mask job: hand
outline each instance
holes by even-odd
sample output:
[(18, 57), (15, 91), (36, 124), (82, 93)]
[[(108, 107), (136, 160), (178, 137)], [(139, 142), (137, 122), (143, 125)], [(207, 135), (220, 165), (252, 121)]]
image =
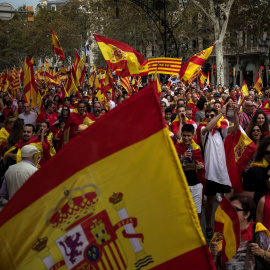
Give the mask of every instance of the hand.
[(222, 108), (221, 111), (221, 112), (224, 116), (226, 113), (226, 108), (228, 104), (227, 102)]
[(202, 162), (197, 162), (197, 169), (199, 170), (203, 170), (204, 168), (204, 166)]
[(43, 128), (41, 131), (41, 143), (44, 139), (45, 130)]
[(265, 253), (265, 251), (259, 247), (260, 246), (256, 243), (250, 243), (249, 246), (252, 254), (258, 256), (263, 257)]
[(218, 254), (218, 250), (219, 248), (217, 242), (215, 242), (213, 241), (210, 246), (210, 251), (212, 255), (213, 256), (217, 256)]

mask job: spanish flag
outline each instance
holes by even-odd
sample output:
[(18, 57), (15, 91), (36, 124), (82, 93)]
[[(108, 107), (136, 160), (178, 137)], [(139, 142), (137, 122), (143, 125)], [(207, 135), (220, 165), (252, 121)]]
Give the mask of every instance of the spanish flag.
[(240, 106), (241, 107), (245, 98), (245, 96), (248, 96), (249, 95), (249, 91), (246, 83), (244, 79), (241, 90), (241, 96), (238, 102), (238, 103)]
[(144, 61), (143, 56), (133, 48), (124, 43), (94, 34), (96, 40), (106, 62), (109, 67), (112, 71), (116, 71), (116, 75), (123, 77), (134, 75), (138, 75), (140, 66)]
[(203, 88), (204, 88), (205, 81), (206, 83), (208, 80), (208, 78), (201, 70), (199, 76), (200, 83), (200, 87)]
[(112, 74), (108, 66), (107, 65), (106, 73), (105, 71), (105, 76), (104, 85), (102, 89), (101, 94), (106, 94), (107, 91), (110, 91), (112, 94), (112, 89), (114, 89), (114, 82)]
[(201, 230), (195, 207), (175, 149), (167, 131), (167, 127), (161, 112), (159, 100), (156, 93), (155, 84), (151, 84), (139, 93), (121, 104), (97, 121), (71, 141), (28, 180), (12, 198), (0, 213), (0, 239), (1, 243), (0, 258), (2, 269), (75, 269), (180, 269), (215, 269)]
[(214, 45), (196, 54), (189, 59), (182, 67), (180, 71), (180, 78), (184, 80), (184, 81), (188, 81), (200, 66), (203, 66), (205, 62), (208, 58), (212, 52), (216, 44), (216, 42)]
[(65, 57), (63, 50), (57, 37), (53, 30), (51, 28), (52, 38), (52, 48), (54, 53), (60, 56), (59, 60), (58, 61), (59, 63), (62, 59), (66, 58)]
[(258, 73), (254, 86), (254, 88), (259, 92), (257, 93), (261, 94), (261, 90), (263, 87), (262, 81), (260, 75), (260, 73)]
[(228, 199), (224, 196), (216, 211), (215, 216), (214, 231), (218, 233), (214, 235), (211, 241), (214, 241), (218, 243), (221, 249), (222, 261), (224, 263), (228, 262), (235, 254), (239, 247), (240, 243), (240, 225), (238, 216), (236, 211)]

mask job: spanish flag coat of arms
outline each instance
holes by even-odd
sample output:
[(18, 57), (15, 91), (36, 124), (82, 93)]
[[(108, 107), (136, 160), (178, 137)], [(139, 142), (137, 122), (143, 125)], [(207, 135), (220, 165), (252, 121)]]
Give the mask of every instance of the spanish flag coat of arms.
[(194, 204), (176, 152), (167, 131), (166, 124), (162, 115), (155, 85), (154, 82), (138, 94), (133, 96), (101, 118), (71, 141), (27, 181), (0, 212), (0, 269), (18, 269), (22, 270), (37, 269), (70, 269), (74, 270), (123, 269), (214, 269), (213, 263), (201, 231)]

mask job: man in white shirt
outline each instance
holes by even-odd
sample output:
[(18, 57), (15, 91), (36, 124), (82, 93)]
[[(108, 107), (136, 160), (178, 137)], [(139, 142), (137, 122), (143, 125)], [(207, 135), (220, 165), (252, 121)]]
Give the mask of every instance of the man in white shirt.
[(34, 164), (35, 160), (36, 160), (37, 154), (39, 151), (35, 146), (31, 145), (27, 145), (23, 147), (22, 147), (21, 151), (22, 161), (14, 165), (10, 166), (5, 175), (5, 179), (9, 197), (10, 199), (24, 183), (38, 170)]
[(21, 113), (19, 116), (19, 118), (24, 120), (24, 125), (28, 124), (32, 124), (35, 128), (36, 126), (37, 113), (33, 111), (31, 111), (30, 104), (28, 103), (24, 103), (23, 107), (24, 109), (24, 113)]
[(111, 94), (108, 90), (106, 93), (107, 99), (107, 103), (109, 111), (115, 107), (116, 106), (114, 101), (111, 100)]
[(202, 127), (201, 132), (202, 144), (204, 148), (205, 174), (206, 183), (205, 192), (207, 199), (205, 207), (206, 225), (206, 232), (207, 240), (211, 240), (213, 234), (213, 230), (211, 227), (211, 223), (212, 209), (215, 199), (216, 193), (231, 193), (231, 182), (229, 177), (226, 163), (226, 159), (224, 145), (224, 141), (227, 135), (239, 129), (239, 121), (237, 113), (238, 109), (236, 101), (233, 105), (234, 113), (234, 125), (229, 127), (228, 128), (227, 123), (221, 126), (221, 128), (217, 128), (216, 125), (222, 116), (224, 116), (226, 112), (226, 106), (225, 104), (218, 115), (216, 109), (212, 108), (206, 109), (205, 113), (205, 117), (207, 124), (205, 127)]

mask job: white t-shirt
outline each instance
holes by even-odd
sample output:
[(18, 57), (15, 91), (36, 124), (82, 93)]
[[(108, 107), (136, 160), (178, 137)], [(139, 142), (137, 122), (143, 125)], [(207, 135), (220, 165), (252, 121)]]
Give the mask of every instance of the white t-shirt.
[[(224, 145), (224, 140), (228, 134), (228, 127), (221, 129), (221, 131), (224, 139), (222, 140), (221, 134), (217, 129), (213, 136), (210, 130), (209, 134), (204, 151), (205, 165), (205, 178), (220, 184), (231, 186), (230, 178), (229, 177), (226, 163), (226, 159)], [(202, 146), (203, 145), (207, 135), (207, 131), (203, 136), (202, 134), (202, 130), (206, 128), (204, 126), (201, 130)]]

